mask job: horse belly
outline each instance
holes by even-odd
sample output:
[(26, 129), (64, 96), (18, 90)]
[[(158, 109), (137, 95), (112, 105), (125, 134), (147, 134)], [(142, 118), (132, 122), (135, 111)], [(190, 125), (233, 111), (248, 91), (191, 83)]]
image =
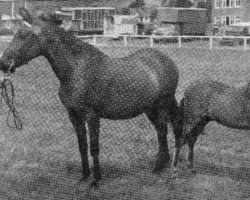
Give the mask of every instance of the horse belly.
[(101, 112), (101, 114), (103, 118), (116, 119), (124, 119), (128, 118), (135, 117), (144, 112), (149, 108), (152, 107), (157, 98), (157, 94), (151, 93), (146, 94), (140, 93), (133, 92), (129, 93), (117, 94), (111, 96), (111, 97), (108, 101), (104, 102), (104, 106)]

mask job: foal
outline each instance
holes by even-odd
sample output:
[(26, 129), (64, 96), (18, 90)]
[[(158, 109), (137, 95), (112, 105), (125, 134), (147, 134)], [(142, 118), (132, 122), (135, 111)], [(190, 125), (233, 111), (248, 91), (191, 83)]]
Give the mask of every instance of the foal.
[(184, 97), (181, 101), (180, 106), (180, 116), (179, 126), (183, 127), (182, 138), (179, 137), (176, 143), (176, 147), (172, 165), (175, 171), (176, 170), (178, 155), (182, 146), (187, 143), (189, 149), (188, 154), (188, 166), (192, 172), (195, 172), (193, 168), (194, 146), (199, 134), (202, 134), (206, 125), (211, 121), (215, 121), (222, 125), (226, 126), (230, 128), (237, 129), (250, 130), (250, 82), (246, 85), (239, 88), (231, 87), (220, 82), (214, 81), (210, 79), (200, 80), (194, 82), (188, 87), (184, 93)]

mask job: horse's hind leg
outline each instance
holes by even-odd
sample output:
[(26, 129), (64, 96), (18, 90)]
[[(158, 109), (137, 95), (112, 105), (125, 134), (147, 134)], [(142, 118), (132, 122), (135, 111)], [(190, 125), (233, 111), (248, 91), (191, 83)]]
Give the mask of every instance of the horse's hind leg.
[(167, 165), (168, 161), (169, 163), (170, 158), (167, 140), (168, 127), (167, 123), (168, 115), (167, 109), (163, 108), (157, 108), (157, 106), (154, 110), (154, 108), (147, 112), (147, 116), (149, 119), (153, 124), (156, 129), (158, 136), (159, 149), (156, 162), (156, 165), (153, 171), (153, 173), (158, 173), (162, 171)]
[(176, 172), (177, 170), (177, 166), (178, 156), (180, 152), (183, 141), (182, 138), (182, 134), (184, 122), (184, 108), (183, 99), (180, 105), (180, 107), (177, 106), (177, 102), (174, 98), (172, 106), (169, 108), (170, 114), (170, 120), (172, 124), (174, 136), (175, 136), (175, 149), (173, 157), (172, 162), (173, 171)]
[(100, 118), (93, 113), (92, 113), (86, 118), (88, 118), (87, 121), (89, 131), (90, 139), (90, 151), (92, 158), (93, 156), (93, 160), (94, 170), (93, 168), (94, 174), (93, 173), (94, 179), (90, 186), (98, 187), (98, 182), (100, 181), (101, 177), (101, 173), (99, 161), (99, 140), (100, 122)]

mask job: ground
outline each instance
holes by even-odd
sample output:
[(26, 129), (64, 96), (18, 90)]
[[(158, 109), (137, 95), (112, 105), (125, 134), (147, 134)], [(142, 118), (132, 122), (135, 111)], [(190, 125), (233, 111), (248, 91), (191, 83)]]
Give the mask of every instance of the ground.
[[(211, 122), (206, 128), (206, 134), (199, 137), (195, 150), (195, 168), (198, 174), (192, 175), (186, 170), (185, 147), (181, 154), (182, 160), (179, 164), (179, 173), (176, 179), (172, 177), (169, 166), (161, 175), (153, 175), (152, 172), (158, 147), (156, 132), (144, 115), (130, 120), (116, 121), (102, 120), (100, 138), (101, 152), (100, 159), (103, 177), (98, 190), (89, 190), (88, 188), (91, 178), (85, 183), (78, 184), (81, 173), (81, 164), (75, 132), (57, 95), (59, 83), (49, 66), (48, 62), (43, 58), (39, 57), (17, 71), (11, 78), (15, 88), (15, 95), (16, 107), (22, 119), (23, 125), (23, 130), (19, 131), (10, 128), (6, 125), (7, 109), (3, 103), (0, 118), (1, 129), (0, 140), (0, 200), (15, 199), (123, 199), (193, 199), (197, 200), (224, 199), (236, 200), (250, 199), (250, 162), (249, 131), (242, 131), (230, 129)], [(193, 80), (203, 77), (210, 77), (235, 86), (245, 85), (250, 79), (250, 62), (249, 51), (170, 48), (160, 48), (160, 50), (170, 55), (177, 64), (180, 71), (180, 79), (176, 95), (179, 102), (187, 85)], [(120, 57), (137, 50), (137, 47), (99, 47), (103, 51), (113, 57)], [(171, 154), (173, 153), (174, 141), (171, 127), (168, 135)], [(6, 43), (1, 43), (1, 53), (6, 46)], [(89, 157), (91, 165), (93, 160)]]

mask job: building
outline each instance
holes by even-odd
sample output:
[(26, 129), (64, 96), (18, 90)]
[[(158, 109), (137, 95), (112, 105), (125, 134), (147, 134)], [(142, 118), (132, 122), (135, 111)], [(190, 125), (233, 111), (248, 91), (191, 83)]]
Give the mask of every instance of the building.
[(115, 8), (113, 7), (62, 7), (61, 10), (62, 12), (67, 13), (67, 18), (69, 15), (70, 19), (70, 24), (69, 30), (75, 33), (80, 34), (102, 34), (104, 30), (104, 19), (112, 17), (115, 13)]
[(211, 9), (212, 15), (212, 20), (215, 25), (226, 25), (226, 26), (239, 22), (246, 21), (246, 13), (249, 12), (248, 2), (247, 1), (249, 0), (209, 0), (212, 1), (212, 11)]
[(250, 1), (248, 0), (247, 3), (246, 7), (245, 8), (245, 20), (246, 22), (250, 22)]
[(26, 9), (27, 4), (25, 0), (0, 0), (0, 35), (9, 35), (16, 31), (21, 25), (21, 18), (18, 14), (18, 11), (20, 7), (25, 7)]
[(21, 7), (25, 7), (26, 9), (27, 5), (27, 2), (24, 0), (0, 0), (0, 15), (1, 19), (5, 19), (9, 18), (10, 19), (14, 19), (17, 17), (18, 9)]
[[(226, 26), (230, 25), (234, 23), (245, 21), (250, 21), (250, 0), (189, 0), (193, 5), (197, 7), (205, 8), (207, 9), (208, 23), (212, 23), (214, 25), (226, 25)], [(176, 4), (182, 0), (171, 0), (170, 3), (173, 2)], [(165, 0), (168, 2), (170, 1)], [(188, 2), (188, 0), (185, 1)]]

